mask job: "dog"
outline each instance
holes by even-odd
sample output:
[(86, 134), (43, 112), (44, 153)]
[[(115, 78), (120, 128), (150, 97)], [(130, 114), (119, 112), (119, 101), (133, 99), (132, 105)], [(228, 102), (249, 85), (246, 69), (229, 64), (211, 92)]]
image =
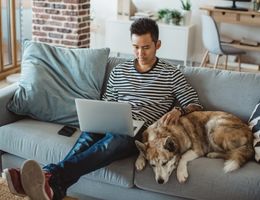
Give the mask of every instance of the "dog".
[(184, 183), (188, 177), (187, 163), (197, 158), (205, 156), (212, 158), (221, 158), (225, 159), (224, 166), (224, 172), (230, 172), (239, 168), (253, 157), (254, 152), (253, 147), (253, 135), (248, 126), (235, 116), (222, 111), (196, 111), (189, 114), (182, 116), (175, 124), (165, 125), (159, 120), (147, 128), (143, 133), (143, 143), (136, 140), (135, 143), (140, 153), (136, 161), (135, 166), (137, 170), (141, 170), (146, 166), (146, 159), (153, 169), (157, 183), (162, 184), (167, 183), (172, 171), (177, 168), (177, 179), (180, 183)]

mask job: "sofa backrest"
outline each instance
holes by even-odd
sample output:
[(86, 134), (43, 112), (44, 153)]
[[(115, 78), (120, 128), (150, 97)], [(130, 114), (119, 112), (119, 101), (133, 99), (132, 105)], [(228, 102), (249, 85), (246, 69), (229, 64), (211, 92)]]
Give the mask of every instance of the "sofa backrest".
[(195, 67), (181, 67), (180, 69), (184, 74), (187, 80), (193, 87), (198, 93), (201, 104), (204, 106), (205, 110), (219, 110), (229, 112), (239, 117), (244, 121), (247, 122), (254, 108), (260, 99), (260, 74), (256, 73), (250, 73), (221, 70), (216, 70), (207, 68)]
[(107, 82), (108, 81), (111, 70), (116, 66), (121, 63), (123, 63), (128, 60), (125, 58), (113, 57), (109, 57), (108, 60), (106, 68), (106, 74), (105, 72), (104, 82), (102, 88), (102, 94), (104, 93), (106, 88)]
[[(243, 73), (232, 71), (220, 70), (216, 70), (208, 68), (194, 67), (186, 67), (182, 66), (178, 68), (183, 72), (183, 73), (188, 81), (197, 92), (201, 103), (204, 107), (205, 110), (219, 110), (228, 112), (234, 114), (239, 117), (244, 121), (247, 122), (255, 106), (260, 100), (260, 73)], [(103, 89), (105, 88), (110, 72), (114, 66), (127, 60), (123, 58), (118, 58), (110, 57), (108, 62), (106, 75)]]

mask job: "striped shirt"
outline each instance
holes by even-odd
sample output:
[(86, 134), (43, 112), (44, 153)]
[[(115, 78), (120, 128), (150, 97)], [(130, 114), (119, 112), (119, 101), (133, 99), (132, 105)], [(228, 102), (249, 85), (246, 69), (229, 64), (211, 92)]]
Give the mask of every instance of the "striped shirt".
[(174, 105), (174, 101), (178, 100), (182, 108), (190, 104), (199, 104), (198, 96), (192, 87), (186, 81), (183, 74), (175, 67), (159, 59), (158, 59), (152, 69), (147, 72), (143, 73), (138, 72), (135, 67), (135, 60), (128, 61), (113, 68), (108, 81), (106, 91), (103, 97), (104, 100), (111, 101), (126, 102), (131, 103), (133, 119), (145, 121), (147, 127), (150, 125), (161, 117), (167, 112), (171, 110)]

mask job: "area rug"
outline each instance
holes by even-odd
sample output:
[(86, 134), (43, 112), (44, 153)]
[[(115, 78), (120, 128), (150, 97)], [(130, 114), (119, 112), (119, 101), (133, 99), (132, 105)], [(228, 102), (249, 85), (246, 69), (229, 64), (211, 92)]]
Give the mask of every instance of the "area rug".
[(19, 197), (10, 193), (9, 189), (7, 185), (7, 182), (4, 180), (6, 179), (0, 178), (0, 200), (29, 200), (29, 198), (27, 197)]
[[(11, 193), (10, 192), (8, 187), (7, 184), (6, 180), (0, 177), (0, 200), (30, 200), (30, 198), (28, 197), (21, 197), (14, 195)], [(77, 200), (77, 198), (70, 197), (66, 197), (62, 200)]]

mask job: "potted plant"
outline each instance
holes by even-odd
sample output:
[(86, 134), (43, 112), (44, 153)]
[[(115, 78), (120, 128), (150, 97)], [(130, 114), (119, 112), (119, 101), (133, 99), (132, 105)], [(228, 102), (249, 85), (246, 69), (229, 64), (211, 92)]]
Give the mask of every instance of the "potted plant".
[(180, 0), (182, 5), (182, 9), (188, 11), (192, 10), (191, 9), (191, 5), (190, 0)]
[(158, 18), (158, 20), (160, 20), (164, 23), (169, 24), (171, 23), (176, 25), (180, 25), (180, 22), (182, 18), (182, 16), (181, 12), (175, 9), (174, 10), (166, 9), (162, 9), (157, 12)]
[(165, 23), (169, 24), (171, 19), (170, 12), (170, 10), (168, 9), (161, 9), (157, 12), (158, 18), (158, 20), (160, 20), (164, 23)]
[(188, 25), (190, 24), (191, 14), (191, 8), (192, 6), (190, 0), (180, 0), (181, 2), (181, 7), (183, 11), (182, 10), (183, 16), (183, 25)]
[(183, 17), (180, 11), (179, 11), (175, 9), (173, 10), (171, 10), (171, 20), (172, 24), (179, 25), (180, 25), (180, 22)]

